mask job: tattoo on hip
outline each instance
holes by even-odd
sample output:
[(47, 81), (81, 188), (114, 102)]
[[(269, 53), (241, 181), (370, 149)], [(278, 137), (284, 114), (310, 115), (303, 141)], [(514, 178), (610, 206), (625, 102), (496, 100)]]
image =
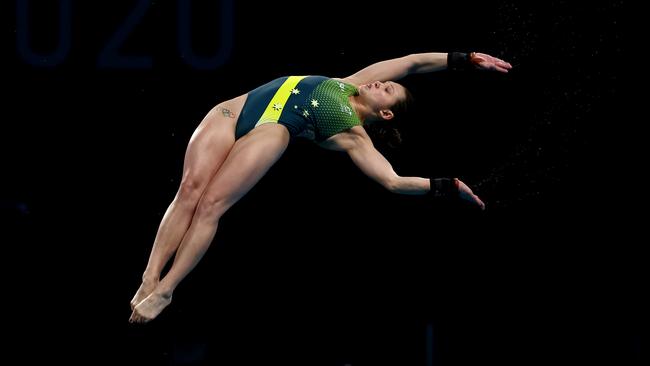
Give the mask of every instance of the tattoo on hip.
[(223, 107), (221, 108), (220, 108), (223, 115), (223, 116), (233, 118), (235, 118), (235, 113), (234, 113), (228, 109)]

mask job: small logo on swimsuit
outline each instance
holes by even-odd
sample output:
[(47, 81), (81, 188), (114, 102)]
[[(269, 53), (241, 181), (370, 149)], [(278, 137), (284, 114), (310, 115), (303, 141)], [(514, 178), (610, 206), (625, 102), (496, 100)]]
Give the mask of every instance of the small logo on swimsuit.
[(340, 105), (341, 109), (340, 109), (342, 113), (346, 113), (351, 116), (352, 115), (352, 111), (350, 107), (343, 104)]

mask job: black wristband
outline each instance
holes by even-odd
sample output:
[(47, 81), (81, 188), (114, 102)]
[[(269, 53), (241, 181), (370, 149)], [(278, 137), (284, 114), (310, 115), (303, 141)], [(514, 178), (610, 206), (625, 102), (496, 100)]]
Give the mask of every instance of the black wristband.
[(445, 200), (450, 200), (458, 196), (458, 187), (455, 178), (431, 178), (430, 181), (430, 190), (428, 194), (431, 198)]
[(472, 53), (453, 52), (449, 52), (447, 58), (448, 69), (454, 71), (460, 71), (472, 69), (473, 65), (471, 59)]

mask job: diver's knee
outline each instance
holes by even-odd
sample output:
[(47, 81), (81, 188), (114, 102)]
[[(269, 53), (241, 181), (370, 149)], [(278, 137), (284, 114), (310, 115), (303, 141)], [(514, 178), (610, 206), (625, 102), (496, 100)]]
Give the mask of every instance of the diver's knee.
[(227, 210), (229, 206), (226, 199), (222, 198), (208, 197), (204, 196), (199, 202), (195, 212), (195, 216), (202, 220), (218, 220)]
[(194, 178), (185, 178), (181, 183), (179, 189), (177, 193), (176, 199), (179, 203), (184, 204), (191, 205), (194, 207), (197, 205), (202, 195), (206, 185), (201, 180)]

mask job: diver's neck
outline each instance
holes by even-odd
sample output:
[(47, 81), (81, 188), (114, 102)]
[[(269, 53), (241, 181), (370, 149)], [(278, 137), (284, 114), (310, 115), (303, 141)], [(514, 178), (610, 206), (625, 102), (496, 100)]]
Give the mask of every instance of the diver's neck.
[(363, 104), (359, 97), (360, 96), (350, 96), (349, 101), (350, 105), (354, 111), (361, 122), (365, 124), (371, 122), (372, 112), (370, 108)]

